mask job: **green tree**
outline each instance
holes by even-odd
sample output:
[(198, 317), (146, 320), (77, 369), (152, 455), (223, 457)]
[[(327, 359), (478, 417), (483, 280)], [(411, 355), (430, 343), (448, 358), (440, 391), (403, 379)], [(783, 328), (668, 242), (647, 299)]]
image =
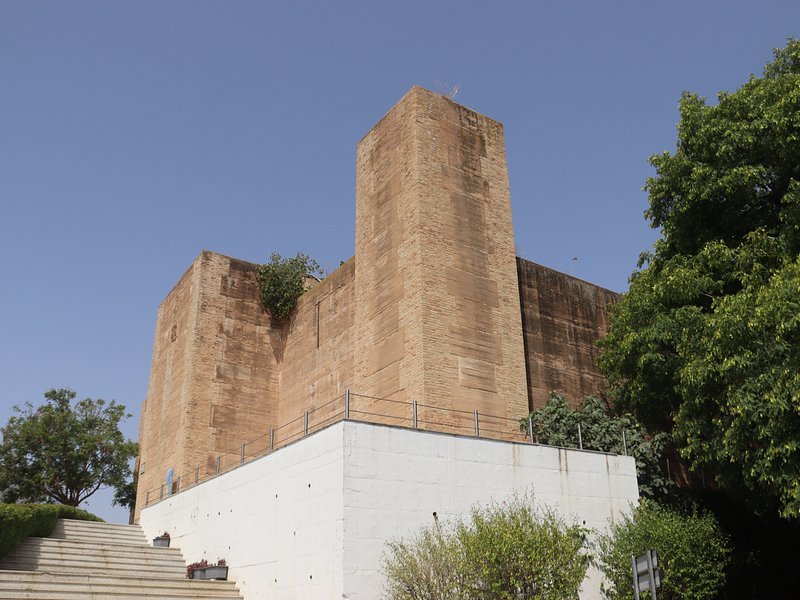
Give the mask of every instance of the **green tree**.
[(658, 592), (658, 598), (665, 600), (709, 600), (716, 597), (725, 580), (727, 566), (730, 560), (730, 551), (727, 540), (713, 517), (693, 509), (681, 511), (662, 507), (651, 501), (643, 500), (639, 506), (612, 526), (598, 540), (598, 562), (608, 581), (603, 587), (603, 594), (610, 600), (633, 600), (631, 557), (653, 548), (659, 553), (659, 567), (662, 573), (662, 586)]
[(610, 333), (602, 342), (601, 364), (613, 388), (615, 404), (636, 414), (651, 430), (670, 432), (682, 456), (696, 469), (708, 469), (726, 489), (741, 493), (763, 508), (776, 507), (785, 517), (800, 517), (800, 293), (800, 42), (792, 39), (765, 68), (763, 77), (752, 77), (737, 92), (720, 94), (715, 106), (688, 92), (681, 99), (677, 149), (650, 158), (657, 174), (646, 182), (651, 204), (646, 216), (663, 234), (651, 253), (643, 255), (627, 294), (612, 310)]
[(552, 512), (537, 510), (527, 498), (516, 497), (508, 502), (473, 509), (469, 521), (449, 526), (436, 522), (423, 530), (410, 541), (393, 541), (388, 543), (382, 566), (387, 577), (386, 593), (391, 600), (488, 599), (546, 598), (550, 600), (575, 600), (590, 560), (585, 552), (585, 530), (576, 525), (567, 523)]
[(257, 272), (262, 306), (269, 311), (271, 316), (277, 321), (282, 322), (287, 321), (296, 307), (298, 299), (305, 292), (307, 284), (307, 278), (323, 274), (322, 270), (316, 261), (304, 254), (298, 253), (295, 257), (283, 258), (277, 253), (272, 253), (269, 262), (259, 266)]
[(116, 488), (114, 498), (112, 502), (113, 504), (132, 510), (134, 509), (136, 501), (137, 483), (134, 476), (121, 486)]
[(634, 416), (628, 413), (613, 415), (603, 400), (592, 396), (587, 396), (578, 407), (572, 409), (561, 394), (553, 392), (544, 406), (531, 412), (529, 418), (521, 420), (520, 425), (522, 430), (529, 434), (529, 422), (533, 422), (534, 432), (540, 443), (565, 447), (578, 447), (578, 428), (580, 424), (582, 443), (585, 449), (621, 454), (627, 454), (635, 458), (640, 496), (648, 498), (663, 498), (672, 492), (674, 486), (666, 475), (664, 467), (665, 462), (664, 453), (667, 440), (667, 434), (648, 435), (643, 427)]
[(124, 438), (118, 427), (121, 420), (130, 416), (125, 411), (125, 407), (112, 401), (86, 399), (73, 404), (76, 393), (67, 389), (52, 389), (45, 393), (46, 403), (37, 407), (28, 402), (24, 408), (14, 407), (16, 413), (2, 430), (3, 441), (0, 445), (0, 489), (5, 502), (45, 501), (77, 506), (103, 486), (124, 489), (131, 474), (130, 461), (138, 453), (138, 444)]

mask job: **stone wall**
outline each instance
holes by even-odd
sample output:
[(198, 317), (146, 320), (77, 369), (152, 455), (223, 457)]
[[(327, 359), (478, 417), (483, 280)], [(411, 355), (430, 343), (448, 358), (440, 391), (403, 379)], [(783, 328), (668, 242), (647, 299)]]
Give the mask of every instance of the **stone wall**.
[(196, 260), (186, 272), (160, 306), (158, 312), (148, 392), (148, 398), (142, 403), (139, 437), (140, 451), (136, 509), (137, 515), (144, 503), (146, 491), (163, 483), (167, 469), (183, 466), (186, 452), (185, 419), (191, 369), (192, 340), (196, 323), (196, 308), (199, 296), (198, 273), (199, 266)]
[(531, 407), (540, 407), (546, 402), (551, 391), (561, 392), (571, 404), (576, 404), (588, 395), (597, 395), (603, 393), (606, 382), (596, 363), (600, 353), (596, 343), (607, 331), (607, 307), (619, 299), (619, 294), (518, 257), (519, 289), (528, 373), (528, 391)]
[(350, 259), (300, 297), (297, 311), (287, 327), (281, 370), (281, 383), (278, 410), (282, 424), (295, 421), (294, 425), (284, 428), (279, 434), (285, 438), (302, 430), (301, 418), (305, 410), (313, 410), (308, 426), (314, 427), (343, 409), (344, 401), (331, 402), (337, 398), (341, 398), (348, 386), (353, 386), (353, 344), (355, 259)]
[(199, 477), (215, 470), (216, 454), (233, 450), (241, 443), (276, 426), (278, 422), (277, 402), (280, 381), (279, 358), (282, 348), (282, 328), (274, 326), (260, 304), (256, 283), (256, 265), (204, 250), (159, 307), (148, 396), (141, 414), (139, 480), (137, 496), (137, 515), (149, 489), (160, 494), (168, 469), (174, 469), (174, 488), (179, 486), (178, 478), (192, 478), (199, 467)]

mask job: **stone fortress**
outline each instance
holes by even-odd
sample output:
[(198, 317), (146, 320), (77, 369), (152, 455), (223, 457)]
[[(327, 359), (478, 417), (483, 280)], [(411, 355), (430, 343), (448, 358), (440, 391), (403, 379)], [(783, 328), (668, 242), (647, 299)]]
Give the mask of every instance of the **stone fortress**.
[[(225, 558), (244, 600), (291, 600), (296, 598), (370, 600), (380, 597), (385, 583), (380, 560), (388, 539), (411, 535), (434, 519), (462, 519), (473, 507), (523, 494), (592, 530), (601, 530), (639, 499), (633, 457), (541, 445), (519, 432), (519, 420), (557, 389), (573, 401), (602, 391), (605, 382), (595, 366), (596, 341), (606, 330), (606, 308), (618, 295), (515, 256), (503, 125), (432, 92), (414, 86), (357, 145), (355, 256), (305, 292), (291, 320), (276, 324), (260, 304), (255, 264), (203, 251), (159, 307), (149, 390), (141, 415), (136, 518), (149, 538), (167, 531), (187, 562)], [(600, 573), (591, 566), (581, 588), (581, 600), (600, 599)]]
[[(615, 293), (515, 256), (508, 175), (502, 124), (422, 88), (413, 87), (357, 145), (355, 256), (305, 292), (291, 321), (277, 324), (260, 305), (254, 264), (204, 250), (161, 304), (158, 312), (148, 396), (142, 407), (136, 519), (149, 498), (144, 497), (174, 475), (212, 473), (218, 455), (238, 451), (241, 443), (293, 422), (296, 431), (282, 430), (289, 437), (302, 427), (304, 411), (322, 407), (349, 389), (365, 396), (423, 403), (452, 412), (429, 410), (428, 422), (441, 422), (443, 432), (471, 426), (472, 411), (517, 420), (545, 402), (551, 390), (561, 391), (573, 402), (602, 391), (604, 380), (596, 365), (596, 341), (606, 330), (606, 307), (618, 297)], [(395, 404), (395, 410), (408, 411), (407, 404)]]

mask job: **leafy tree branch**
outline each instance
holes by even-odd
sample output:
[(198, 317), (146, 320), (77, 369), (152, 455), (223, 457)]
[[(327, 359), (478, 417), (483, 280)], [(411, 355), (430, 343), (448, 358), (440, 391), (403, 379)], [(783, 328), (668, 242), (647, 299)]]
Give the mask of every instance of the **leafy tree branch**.
[(28, 402), (24, 408), (14, 407), (16, 413), (2, 430), (3, 441), (0, 445), (0, 491), (6, 502), (56, 502), (71, 506), (77, 506), (104, 486), (123, 488), (131, 477), (130, 461), (138, 453), (138, 444), (125, 439), (119, 428), (120, 421), (129, 417), (123, 406), (111, 401), (86, 399), (73, 404), (76, 393), (67, 389), (52, 389), (45, 393), (46, 403), (36, 407)]

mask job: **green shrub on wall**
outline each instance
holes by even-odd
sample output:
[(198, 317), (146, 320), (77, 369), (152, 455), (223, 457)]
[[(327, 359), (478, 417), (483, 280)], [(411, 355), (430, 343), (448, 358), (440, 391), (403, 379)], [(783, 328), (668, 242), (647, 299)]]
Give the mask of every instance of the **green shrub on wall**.
[(306, 255), (299, 252), (294, 258), (283, 258), (277, 253), (272, 253), (269, 262), (259, 266), (257, 274), (262, 305), (276, 321), (283, 322), (287, 321), (296, 307), (298, 300), (305, 290), (308, 277), (321, 276), (323, 272), (318, 263)]
[(581, 427), (583, 449), (631, 455), (635, 458), (639, 491), (642, 497), (653, 499), (667, 498), (674, 490), (674, 485), (663, 468), (665, 463), (664, 454), (667, 442), (667, 434), (648, 435), (639, 421), (631, 414), (612, 414), (604, 400), (588, 395), (579, 406), (572, 408), (561, 394), (552, 392), (545, 406), (536, 409), (520, 422), (520, 429), (529, 435), (529, 422), (533, 425), (538, 442), (549, 445), (567, 447), (578, 447), (578, 427)]
[(55, 504), (0, 504), (0, 558), (2, 558), (20, 542), (28, 536), (45, 537), (49, 536), (59, 518), (65, 518), (90, 521), (103, 521), (100, 518), (86, 511), (70, 506)]

